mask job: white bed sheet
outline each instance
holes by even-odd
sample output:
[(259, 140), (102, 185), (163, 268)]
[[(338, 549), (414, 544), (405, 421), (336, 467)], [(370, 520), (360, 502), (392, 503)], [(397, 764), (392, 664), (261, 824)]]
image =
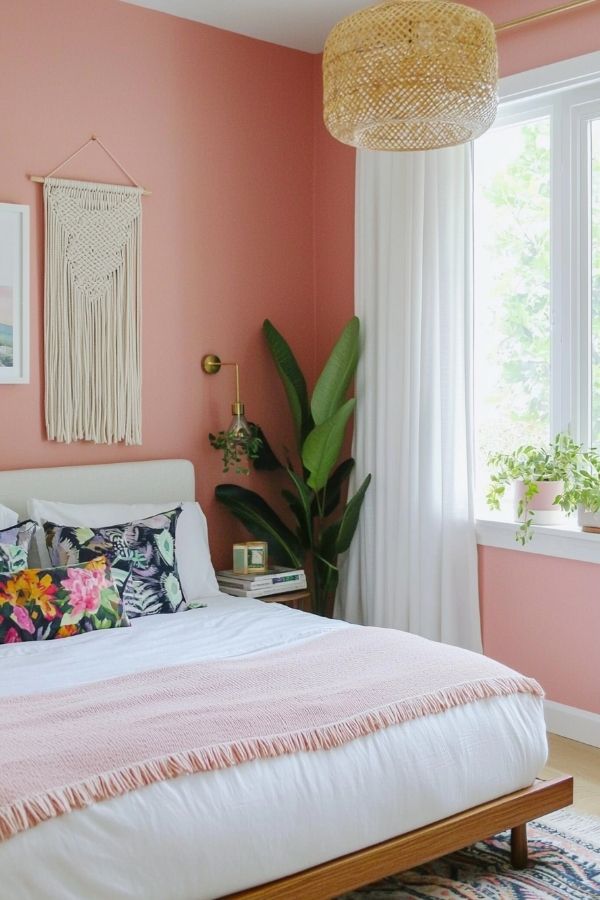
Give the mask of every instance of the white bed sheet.
[[(335, 749), (250, 762), (227, 770), (180, 777), (57, 818), (0, 843), (0, 899), (13, 900), (208, 900), (283, 876), (383, 840), (530, 784), (545, 761), (547, 751), (542, 701), (529, 695), (489, 699), (390, 728)], [(0, 647), (0, 693), (4, 695), (53, 690), (153, 667), (195, 660), (240, 656), (300, 641), (325, 631), (356, 626), (325, 620), (272, 604), (220, 595), (206, 599), (207, 608), (134, 620), (134, 627), (55, 641)]]

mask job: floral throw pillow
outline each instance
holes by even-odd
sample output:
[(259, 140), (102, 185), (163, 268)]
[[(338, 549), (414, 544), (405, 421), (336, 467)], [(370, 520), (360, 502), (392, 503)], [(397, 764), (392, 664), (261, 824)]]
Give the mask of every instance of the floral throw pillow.
[(58, 525), (50, 522), (44, 522), (47, 548), (53, 565), (65, 565), (83, 561), (98, 553), (107, 556), (115, 582), (126, 582), (123, 593), (125, 612), (131, 618), (160, 613), (172, 613), (186, 608), (178, 573), (175, 555), (175, 532), (181, 507), (167, 512), (127, 524), (96, 528)]
[(79, 566), (68, 566), (49, 569), (29, 569), (0, 575), (0, 644), (15, 643), (60, 638), (100, 629), (128, 626), (129, 622), (123, 613), (122, 600), (111, 579), (106, 558), (98, 557)]
[(28, 560), (28, 551), (23, 547), (7, 544), (0, 544), (0, 574), (19, 571), (27, 568)]
[(27, 568), (29, 546), (36, 529), (36, 523), (29, 519), (8, 528), (0, 530), (0, 573), (22, 570)]

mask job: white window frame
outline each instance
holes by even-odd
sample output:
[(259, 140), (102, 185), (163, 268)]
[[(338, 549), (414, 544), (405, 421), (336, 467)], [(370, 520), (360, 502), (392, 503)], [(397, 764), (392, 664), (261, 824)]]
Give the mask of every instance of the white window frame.
[[(573, 408), (577, 408), (577, 417), (574, 423), (574, 432), (583, 443), (591, 443), (591, 363), (591, 287), (590, 283), (591, 263), (590, 257), (591, 235), (590, 206), (589, 201), (591, 192), (590, 173), (589, 122), (594, 119), (600, 119), (600, 84), (596, 87), (594, 98), (590, 97), (572, 110), (573, 129), (571, 178), (573, 203), (572, 215), (574, 250), (574, 259), (579, 259), (579, 266), (574, 267), (572, 289), (572, 295), (575, 300), (572, 321), (574, 339), (579, 365), (574, 367), (574, 383)], [(583, 328), (581, 322), (587, 320), (587, 328)], [(579, 191), (574, 190), (576, 185), (581, 186)]]
[[(590, 190), (587, 145), (590, 119), (600, 118), (600, 51), (503, 78), (499, 84), (500, 106), (495, 128), (550, 115), (552, 129), (550, 246), (551, 250), (551, 434), (567, 430), (586, 445), (590, 441), (591, 403), (590, 356), (591, 352), (590, 263), (589, 255), (590, 239), (589, 203), (584, 201)], [(561, 527), (534, 528), (534, 539), (523, 548), (514, 541), (513, 524), (500, 517), (487, 515), (478, 519), (478, 543), (486, 545), (600, 563), (600, 535), (583, 534), (566, 521)], [(569, 108), (572, 128), (561, 128)], [(577, 89), (576, 105), (573, 105), (573, 89)], [(566, 180), (562, 175), (566, 166), (570, 175)], [(565, 260), (580, 260), (575, 267)], [(583, 328), (584, 316), (589, 327)]]

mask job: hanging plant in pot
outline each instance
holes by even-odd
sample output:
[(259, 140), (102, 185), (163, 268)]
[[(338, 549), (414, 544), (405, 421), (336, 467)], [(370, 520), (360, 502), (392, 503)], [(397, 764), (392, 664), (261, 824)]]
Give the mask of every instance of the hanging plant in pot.
[(535, 524), (550, 525), (560, 522), (563, 511), (569, 511), (572, 500), (568, 499), (577, 481), (581, 464), (581, 447), (567, 434), (558, 434), (548, 446), (537, 447), (530, 445), (523, 445), (511, 453), (496, 453), (489, 456), (489, 464), (491, 469), (490, 486), (487, 495), (487, 502), (490, 509), (499, 510), (501, 501), (508, 486), (513, 485), (514, 511), (515, 520), (520, 523), (515, 539), (523, 545), (532, 538), (531, 526)]
[(253, 423), (249, 423), (248, 430), (238, 431), (230, 429), (226, 431), (220, 431), (216, 434), (209, 433), (209, 442), (214, 449), (220, 450), (222, 454), (223, 472), (227, 473), (232, 469), (238, 474), (248, 475), (250, 461), (258, 458), (262, 442), (259, 428)]

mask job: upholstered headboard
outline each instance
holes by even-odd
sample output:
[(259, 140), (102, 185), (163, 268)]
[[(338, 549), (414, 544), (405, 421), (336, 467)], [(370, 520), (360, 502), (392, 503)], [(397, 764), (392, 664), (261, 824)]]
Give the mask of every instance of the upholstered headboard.
[(195, 499), (195, 480), (193, 464), (189, 461), (177, 459), (109, 464), (0, 471), (0, 502), (18, 512), (21, 518), (27, 517), (27, 500), (33, 498), (78, 503), (112, 502), (133, 503), (156, 503)]

